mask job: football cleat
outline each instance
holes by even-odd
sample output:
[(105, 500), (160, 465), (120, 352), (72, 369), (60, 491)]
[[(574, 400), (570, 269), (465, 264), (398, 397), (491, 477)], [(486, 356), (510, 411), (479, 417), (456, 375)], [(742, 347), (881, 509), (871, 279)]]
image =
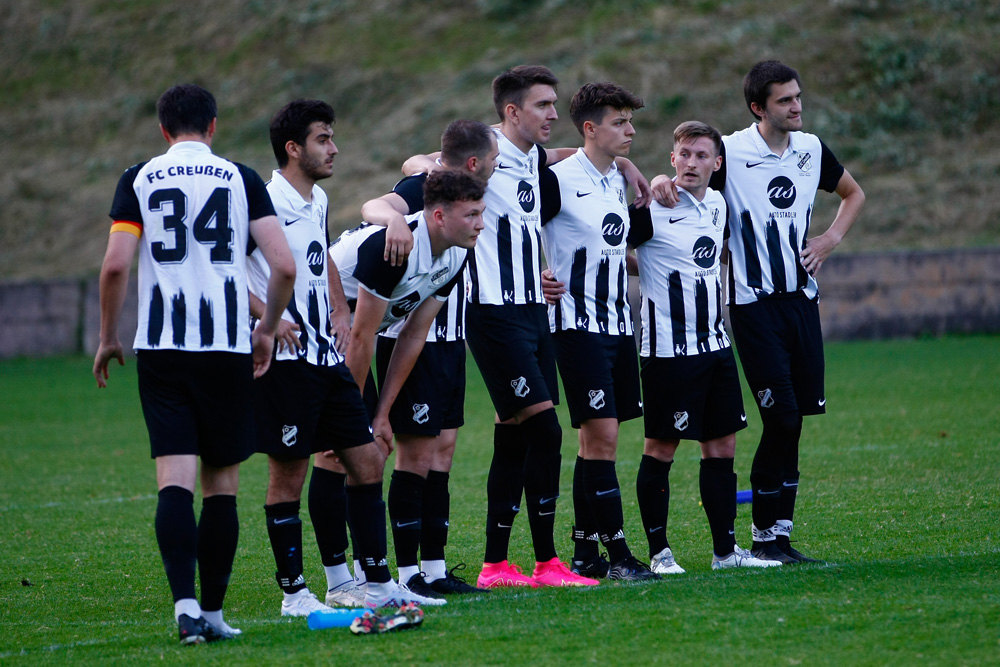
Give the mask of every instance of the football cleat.
[(354, 619), (350, 627), (351, 632), (355, 634), (379, 634), (396, 630), (411, 629), (422, 623), (424, 612), (414, 603), (403, 604), (394, 614), (380, 616), (369, 610), (359, 617)]
[(610, 568), (610, 564), (606, 558), (606, 554), (601, 554), (586, 561), (571, 560), (571, 571), (584, 577), (595, 578), (603, 578), (607, 576)]
[(448, 602), (444, 599), (426, 597), (410, 590), (406, 585), (391, 580), (383, 584), (368, 583), (367, 591), (364, 604), (369, 609), (375, 609), (383, 607), (402, 607), (410, 602), (420, 606), (443, 606)]
[(609, 580), (613, 580), (630, 582), (660, 580), (660, 575), (654, 572), (648, 567), (633, 556), (630, 556), (611, 564), (607, 575)]
[(477, 579), (477, 584), (479, 588), (489, 589), (499, 587), (516, 587), (521, 586), (535, 588), (540, 586), (535, 580), (523, 574), (521, 568), (505, 560), (499, 563), (485, 563), (482, 570)]
[(803, 554), (791, 546), (789, 538), (779, 535), (775, 541), (780, 551), (793, 559), (798, 563), (803, 564), (808, 563), (821, 564), (825, 561), (808, 557)]
[(532, 578), (538, 585), (557, 587), (575, 587), (600, 585), (598, 580), (582, 576), (571, 571), (568, 566), (557, 557), (545, 562), (537, 562), (533, 573)]
[(711, 566), (713, 570), (723, 569), (752, 567), (757, 568), (762, 568), (780, 566), (780, 562), (773, 560), (765, 560), (754, 557), (749, 550), (741, 548), (738, 545), (734, 547), (734, 551), (727, 556), (721, 557), (713, 554)]
[(455, 571), (465, 569), (466, 565), (464, 563), (460, 563), (446, 572), (445, 577), (431, 581), (429, 585), (436, 592), (443, 595), (458, 594), (487, 593), (488, 589), (476, 587), (466, 582), (464, 578), (454, 574)]
[(290, 594), (284, 594), (284, 598), (281, 605), (281, 616), (302, 617), (307, 617), (311, 612), (319, 610), (328, 610), (331, 608), (318, 600), (316, 596), (310, 592), (306, 587), (294, 593)]
[(413, 593), (429, 598), (437, 599), (441, 599), (442, 596), (429, 585), (425, 580), (423, 572), (419, 572), (411, 577), (406, 583), (406, 587)]
[(366, 584), (359, 584), (357, 580), (352, 579), (334, 588), (327, 591), (325, 598), (326, 605), (330, 607), (341, 607), (358, 608), (364, 606), (364, 602), (366, 590)]
[(193, 618), (186, 614), (182, 614), (177, 618), (179, 633), (179, 637), (181, 645), (191, 645), (206, 642), (214, 642), (231, 638), (235, 635), (233, 633), (221, 631), (206, 621), (203, 617)]
[(778, 546), (776, 541), (773, 540), (764, 542), (754, 541), (751, 551), (752, 556), (758, 559), (776, 561), (782, 564), (795, 564), (799, 562), (792, 557), (784, 553)]
[(654, 573), (661, 574), (682, 574), (686, 572), (675, 560), (671, 550), (668, 546), (651, 558), (651, 569)]

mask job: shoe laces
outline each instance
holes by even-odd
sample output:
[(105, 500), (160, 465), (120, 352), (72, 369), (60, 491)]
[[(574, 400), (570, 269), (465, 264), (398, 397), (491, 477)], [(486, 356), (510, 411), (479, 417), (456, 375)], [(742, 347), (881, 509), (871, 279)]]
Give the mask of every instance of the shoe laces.
[(466, 564), (463, 562), (458, 564), (446, 572), (445, 579), (451, 579), (456, 580), (462, 583), (467, 584), (466, 579), (461, 576), (455, 574), (455, 570), (462, 570), (466, 569)]

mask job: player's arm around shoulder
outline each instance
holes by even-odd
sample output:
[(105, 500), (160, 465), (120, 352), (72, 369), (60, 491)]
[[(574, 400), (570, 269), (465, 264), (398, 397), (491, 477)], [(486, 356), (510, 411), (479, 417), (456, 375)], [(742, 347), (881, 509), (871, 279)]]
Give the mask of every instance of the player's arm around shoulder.
[(139, 241), (139, 236), (126, 232), (112, 232), (109, 237), (108, 246), (102, 267), (99, 281), (100, 293), (101, 325), (98, 350), (95, 355), (93, 374), (100, 389), (106, 387), (109, 374), (108, 367), (111, 359), (117, 359), (120, 366), (124, 366), (124, 355), (118, 332), (119, 320), (127, 292), (130, 269)]
[(413, 235), (406, 222), (405, 216), (410, 212), (407, 203), (399, 194), (392, 192), (375, 199), (369, 200), (361, 207), (362, 219), (371, 224), (386, 227), (385, 258), (392, 266), (397, 266), (402, 264), (412, 250), (414, 243)]
[(842, 199), (836, 215), (829, 228), (822, 234), (807, 240), (805, 249), (801, 253), (801, 264), (811, 276), (818, 273), (822, 265), (854, 225), (864, 206), (866, 197), (861, 187), (845, 168), (834, 192)]
[(270, 273), (263, 316), (252, 334), (252, 340), (255, 378), (264, 374), (269, 366), (278, 325), (292, 295), (296, 274), (295, 261), (276, 215), (268, 215), (250, 221), (249, 228), (251, 237), (260, 249), (269, 267)]

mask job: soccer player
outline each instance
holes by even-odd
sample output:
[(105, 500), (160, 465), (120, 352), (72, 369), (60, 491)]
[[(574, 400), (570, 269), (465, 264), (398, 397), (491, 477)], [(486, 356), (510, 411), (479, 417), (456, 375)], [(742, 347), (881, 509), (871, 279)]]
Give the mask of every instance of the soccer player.
[[(306, 616), (312, 611), (329, 609), (308, 590), (303, 573), (302, 524), (299, 515), (301, 494), (312, 453), (329, 452), (316, 458), (309, 489), (309, 510), (327, 579), (329, 605), (362, 606), (364, 599), (346, 564), (347, 533), (346, 524), (345, 471), (334, 462), (333, 451), (341, 452), (343, 460), (354, 467), (353, 485), (367, 485), (381, 479), (381, 454), (374, 444), (362, 398), (343, 362), (350, 331), (350, 314), (335, 265), (327, 260), (328, 237), (328, 198), (317, 182), (330, 177), (338, 150), (333, 140), (334, 109), (321, 100), (299, 100), (287, 104), (275, 114), (270, 123), (271, 144), (278, 164), (267, 186), (298, 269), (294, 292), (278, 328), (278, 349), (270, 371), (256, 384), (253, 398), (258, 451), (268, 455), (269, 479), (264, 509), (268, 534), (277, 567), (276, 578), (283, 593), (281, 616)], [(254, 250), (247, 263), (252, 313), (262, 310), (269, 271), (260, 248)], [(370, 503), (364, 511), (378, 513), (378, 506)]]
[[(483, 227), (482, 217), (485, 182), (468, 174), (453, 170), (444, 170), (428, 175), (423, 185), (423, 210), (408, 219), (416, 242), (413, 250), (402, 264), (393, 267), (384, 257), (387, 229), (381, 226), (366, 224), (342, 234), (329, 251), (338, 266), (347, 299), (355, 304), (351, 338), (347, 361), (356, 382), (366, 393), (374, 388), (370, 368), (377, 333), (406, 318), (384, 369), (373, 424), (376, 440), (390, 450), (393, 436), (389, 413), (421, 352), (431, 326), (448, 297), (460, 281), (469, 250), (473, 247)], [(366, 568), (368, 602), (380, 604), (387, 593), (374, 586), (371, 574)], [(444, 604), (445, 600), (426, 597), (408, 589), (405, 583), (398, 586), (402, 593), (426, 604)], [(366, 528), (352, 522), (354, 534)], [(402, 570), (401, 580), (409, 572)]]
[(711, 176), (721, 165), (721, 137), (716, 128), (691, 120), (675, 128), (671, 164), (676, 170), (675, 184), (680, 202), (672, 209), (654, 202), (648, 209), (632, 208), (628, 244), (636, 249), (641, 289), (641, 355), (645, 432), (644, 450), (635, 485), (654, 572), (665, 574), (683, 573), (669, 545), (666, 528), (669, 509), (669, 474), (680, 439), (692, 439), (700, 442), (702, 456), (699, 477), (702, 503), (710, 525), (713, 544), (712, 569), (779, 566), (775, 560), (759, 560), (735, 544), (735, 530), (737, 477), (734, 471), (735, 432), (747, 426), (738, 374), (722, 316), (721, 261), (724, 255), (727, 225), (726, 204), (721, 194), (707, 187)]
[[(754, 556), (789, 563), (814, 562), (791, 546), (790, 541), (799, 476), (798, 457), (803, 416), (825, 413), (823, 344), (819, 318), (816, 272), (856, 222), (866, 199), (861, 187), (817, 136), (803, 132), (801, 82), (798, 71), (774, 60), (755, 63), (743, 81), (745, 101), (756, 121), (747, 128), (723, 138), (723, 166), (713, 175), (710, 186), (723, 192), (729, 209), (730, 239), (729, 294), (730, 322), (745, 375), (762, 419), (762, 434), (751, 469)], [(836, 216), (825, 233), (807, 239), (817, 189), (835, 193), (842, 199)]]
[[(643, 107), (643, 100), (618, 85), (604, 82), (584, 84), (570, 101), (570, 115), (585, 144), (572, 156), (546, 169), (541, 178), (542, 216), (542, 240), (553, 279), (568, 285), (568, 292), (548, 308), (549, 321), (572, 423), (579, 431), (579, 453), (575, 467), (573, 490), (575, 515), (573, 572), (583, 575), (629, 581), (660, 578), (634, 557), (626, 541), (620, 488), (615, 467), (620, 422), (642, 416), (638, 367), (627, 293), (626, 242), (629, 226), (625, 181), (614, 160), (629, 153), (635, 131), (631, 122), (633, 111)], [(608, 550), (610, 565), (597, 553), (600, 544)]]
[[(389, 414), (397, 446), (395, 463), (388, 494), (388, 508), (400, 580), (413, 591), (428, 597), (483, 592), (453, 572), (465, 565), (448, 570), (444, 554), (448, 535), (450, 498), (448, 484), (459, 428), (464, 422), (466, 372), (464, 283), (454, 287), (428, 332), (424, 348)], [(441, 168), (467, 173), (485, 181), (492, 175), (498, 151), (496, 139), (490, 127), (474, 120), (457, 120), (448, 125), (441, 138)], [(390, 193), (366, 203), (361, 209), (365, 221), (388, 227), (386, 238), (389, 246), (395, 225), (403, 226), (398, 236), (411, 236), (405, 217), (424, 210), (423, 185), (428, 177), (426, 173), (403, 178)], [(377, 383), (383, 384), (396, 339), (407, 320), (402, 320), (379, 334), (376, 345)], [(418, 548), (423, 560), (418, 567)]]
[[(239, 537), (236, 503), (239, 464), (253, 452), (251, 383), (268, 369), (280, 314), (290, 299), (296, 268), (262, 179), (249, 168), (214, 155), (210, 149), (216, 129), (217, 104), (210, 92), (196, 85), (179, 85), (166, 90), (156, 103), (161, 132), (170, 147), (164, 154), (127, 169), (120, 179), (110, 213), (113, 223), (100, 278), (101, 330), (93, 371), (99, 387), (105, 387), (111, 359), (125, 364), (118, 329), (132, 259), (139, 250), (139, 324), (135, 339), (139, 392), (156, 466), (158, 490), (155, 530), (173, 600), (182, 645), (229, 638), (240, 632), (224, 622), (222, 608)], [(258, 245), (271, 271), (266, 286), (268, 305), (257, 328), (251, 334), (245, 259), (249, 243)], [(200, 521), (195, 521), (193, 499), (199, 472), (203, 497)], [(195, 594), (195, 565), (200, 573), (201, 604)]]

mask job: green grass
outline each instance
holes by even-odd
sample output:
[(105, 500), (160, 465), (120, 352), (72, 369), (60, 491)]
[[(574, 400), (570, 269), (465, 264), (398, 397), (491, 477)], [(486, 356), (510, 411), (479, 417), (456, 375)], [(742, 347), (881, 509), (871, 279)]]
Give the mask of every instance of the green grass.
[[(953, 338), (827, 345), (828, 415), (806, 420), (796, 538), (805, 552), (825, 557), (831, 564), (755, 572), (710, 572), (710, 533), (698, 502), (696, 445), (683, 444), (672, 473), (670, 541), (687, 574), (648, 587), (603, 584), (596, 589), (494, 593), (428, 611), (424, 628), (395, 636), (357, 638), (342, 629), (310, 632), (302, 619), (280, 620), (271, 554), (262, 522), (266, 462), (256, 455), (243, 467), (240, 498), (241, 540), (227, 606), (227, 618), (246, 633), (237, 641), (185, 650), (175, 644), (170, 598), (154, 539), (155, 482), (135, 386), (134, 364), (114, 369), (109, 390), (96, 390), (85, 358), (17, 360), (0, 364), (0, 664), (181, 662), (291, 664), (303, 663), (608, 664), (765, 662), (769, 664), (994, 664), (1000, 651), (1000, 576), (997, 520), (1000, 455), (997, 378), (1000, 373), (1000, 337)], [(468, 563), (474, 576), (481, 564), (486, 472), (491, 453), (492, 409), (474, 371), (452, 479), (453, 516), (448, 561)], [(641, 424), (632, 422), (623, 426), (619, 464), (629, 534), (636, 551), (644, 554), (633, 480), (641, 451)], [(570, 489), (576, 435), (564, 425), (563, 499), (557, 527), (560, 555), (569, 557)], [(760, 422), (751, 416), (751, 427), (738, 436), (737, 469), (745, 489)], [(524, 517), (515, 526), (512, 559), (527, 568), (532, 560)], [(322, 589), (318, 555), (307, 524), (305, 544), (306, 576)], [(748, 544), (749, 506), (742, 505), (737, 519), (738, 539)]]

